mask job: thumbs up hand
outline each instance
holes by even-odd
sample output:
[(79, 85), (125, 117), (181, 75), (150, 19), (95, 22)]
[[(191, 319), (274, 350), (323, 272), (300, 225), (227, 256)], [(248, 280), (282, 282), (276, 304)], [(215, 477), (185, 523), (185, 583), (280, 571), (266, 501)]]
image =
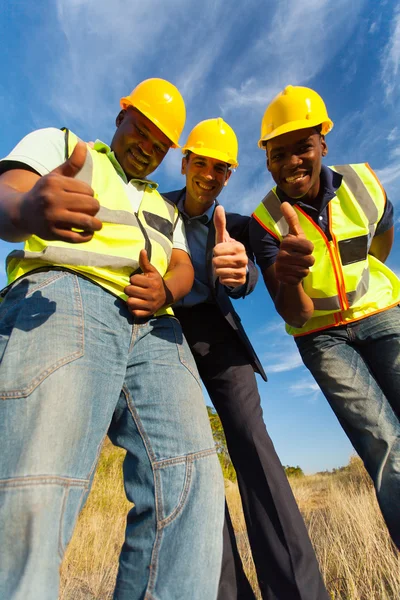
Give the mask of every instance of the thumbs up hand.
[(307, 239), (300, 225), (297, 213), (291, 205), (287, 202), (283, 202), (281, 206), (281, 212), (289, 228), (289, 232), (284, 238), (281, 243), (275, 264), (275, 273), (276, 279), (282, 283), (295, 286), (301, 283), (304, 278), (309, 274), (310, 267), (314, 264), (315, 260), (312, 254), (314, 247), (312, 243)]
[(21, 197), (18, 219), (19, 224), (25, 231), (47, 240), (58, 240), (71, 243), (88, 242), (93, 236), (94, 232), (102, 228), (102, 222), (95, 217), (100, 207), (99, 203), (94, 197), (94, 191), (88, 184), (75, 178), (79, 173), (85, 163), (87, 151), (86, 143), (79, 141), (70, 157), (61, 165), (46, 175), (39, 178), (33, 187)]
[(239, 287), (246, 282), (248, 259), (244, 245), (230, 237), (226, 227), (226, 218), (224, 208), (219, 205), (215, 209), (214, 213), (215, 239), (215, 244), (212, 262), (215, 276), (218, 277), (221, 284), (233, 288)]
[(129, 285), (123, 290), (128, 297), (127, 302), (129, 311), (136, 317), (141, 318), (149, 317), (159, 310), (166, 302), (166, 291), (164, 281), (158, 271), (149, 261), (146, 250), (141, 250), (139, 257), (139, 263), (142, 273), (131, 276)]

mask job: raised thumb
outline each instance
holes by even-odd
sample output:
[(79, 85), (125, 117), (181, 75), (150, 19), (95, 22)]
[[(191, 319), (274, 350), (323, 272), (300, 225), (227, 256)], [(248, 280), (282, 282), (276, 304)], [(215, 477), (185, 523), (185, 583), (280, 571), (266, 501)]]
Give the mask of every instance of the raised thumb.
[(298, 216), (296, 212), (289, 202), (283, 202), (281, 205), (281, 212), (287, 224), (289, 229), (289, 233), (296, 236), (305, 236), (305, 235), (299, 222)]
[(144, 275), (146, 273), (151, 273), (155, 271), (156, 271), (155, 267), (151, 264), (148, 258), (147, 251), (143, 249), (143, 250), (140, 251), (139, 258), (139, 265)]
[(226, 217), (224, 208), (220, 204), (215, 208), (213, 220), (215, 229), (215, 244), (221, 243), (225, 242), (229, 240), (229, 236), (226, 230)]
[(79, 140), (72, 153), (70, 157), (62, 164), (52, 171), (52, 172), (68, 177), (75, 177), (80, 171), (85, 163), (87, 153), (87, 149), (86, 145), (83, 141)]

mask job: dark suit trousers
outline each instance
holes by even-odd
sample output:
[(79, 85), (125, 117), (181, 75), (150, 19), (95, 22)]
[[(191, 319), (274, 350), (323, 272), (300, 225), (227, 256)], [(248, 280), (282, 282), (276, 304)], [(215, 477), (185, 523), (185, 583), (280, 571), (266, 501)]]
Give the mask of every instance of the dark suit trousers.
[[(251, 549), (263, 600), (329, 600), (320, 574), (316, 558), (305, 526), (285, 474), (265, 426), (254, 372), (249, 359), (236, 332), (231, 328), (216, 305), (203, 304), (189, 309), (178, 309), (174, 312), (181, 322), (184, 333), (192, 350), (203, 382), (222, 422), (230, 456), (237, 473), (238, 482)], [(230, 527), (228, 522), (225, 527), (223, 566), (218, 600), (228, 600), (254, 598), (243, 575), (238, 570), (238, 560), (235, 542), (229, 534)]]

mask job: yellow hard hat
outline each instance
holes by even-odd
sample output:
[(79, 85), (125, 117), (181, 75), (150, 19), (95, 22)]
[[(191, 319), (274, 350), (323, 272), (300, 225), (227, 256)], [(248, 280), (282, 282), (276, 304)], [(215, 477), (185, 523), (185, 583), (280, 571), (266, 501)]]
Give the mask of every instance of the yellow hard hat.
[(322, 125), (321, 133), (325, 135), (332, 129), (333, 123), (329, 118), (325, 104), (320, 95), (312, 89), (306, 87), (294, 86), (289, 85), (280, 93), (276, 96), (268, 106), (263, 117), (261, 127), (261, 137), (258, 143), (259, 148), (263, 148), (266, 141), (292, 131)]
[(164, 79), (156, 78), (150, 78), (142, 82), (136, 86), (129, 96), (121, 98), (120, 103), (122, 108), (125, 109), (129, 106), (135, 107), (162, 131), (173, 143), (172, 147), (179, 147), (179, 138), (185, 125), (186, 115), (186, 111), (184, 101), (178, 89), (172, 84)]
[(220, 117), (212, 119), (204, 120), (197, 124), (189, 134), (187, 141), (182, 148), (182, 153), (185, 154), (188, 150), (199, 155), (213, 158), (227, 163), (233, 168), (237, 167), (238, 142), (234, 130)]

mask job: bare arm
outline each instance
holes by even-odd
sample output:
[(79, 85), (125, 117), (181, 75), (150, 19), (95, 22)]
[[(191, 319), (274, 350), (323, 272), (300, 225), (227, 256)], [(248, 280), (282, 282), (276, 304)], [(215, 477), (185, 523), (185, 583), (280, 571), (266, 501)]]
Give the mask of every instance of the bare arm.
[(275, 263), (263, 272), (263, 276), (265, 284), (275, 304), (276, 309), (285, 322), (294, 327), (300, 328), (311, 318), (314, 310), (313, 302), (305, 292), (301, 283), (294, 285), (283, 283), (277, 280), (275, 270)]
[(31, 234), (25, 228), (22, 223), (21, 214), (22, 202), (24, 193), (29, 191), (34, 187), (40, 176), (27, 170), (19, 169), (4, 172), (0, 177), (0, 236), (3, 240), (11, 242), (20, 242), (26, 240)]
[(369, 253), (379, 260), (384, 263), (388, 257), (390, 253), (393, 244), (394, 238), (394, 225), (391, 228), (382, 234), (374, 237), (370, 246)]
[(17, 242), (27, 240), (33, 233), (46, 240), (60, 240), (72, 243), (88, 242), (93, 236), (93, 232), (101, 229), (102, 224), (95, 216), (99, 209), (99, 203), (94, 197), (94, 192), (88, 184), (75, 178), (85, 163), (87, 148), (83, 142), (79, 142), (68, 160), (46, 175), (42, 176), (28, 170), (20, 169), (13, 169), (0, 176), (0, 237), (6, 241)]
[(193, 285), (194, 279), (194, 271), (190, 257), (185, 251), (173, 248), (169, 267), (164, 279), (166, 290), (166, 300), (165, 305), (171, 305), (189, 293)]

